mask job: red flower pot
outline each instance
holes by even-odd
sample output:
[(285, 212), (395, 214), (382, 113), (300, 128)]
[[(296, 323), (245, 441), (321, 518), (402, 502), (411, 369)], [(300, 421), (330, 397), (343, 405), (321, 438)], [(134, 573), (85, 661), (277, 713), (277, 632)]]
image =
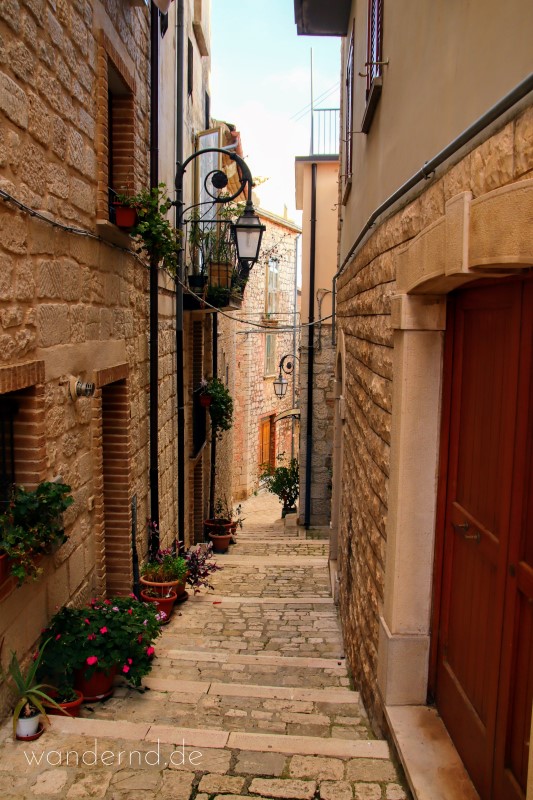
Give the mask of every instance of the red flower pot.
[(74, 687), (84, 695), (84, 702), (93, 702), (105, 699), (113, 694), (114, 689), (113, 684), (114, 678), (118, 668), (115, 666), (107, 671), (97, 669), (90, 678), (85, 678), (85, 669), (76, 670), (74, 673)]
[[(64, 709), (70, 717), (79, 717), (81, 705), (84, 700), (84, 696), (80, 690), (74, 689), (77, 695), (77, 699), (73, 701), (59, 703), (62, 709)], [(44, 702), (48, 715), (63, 715), (55, 706), (51, 706)], [(51, 693), (52, 699), (56, 699)]]
[(137, 220), (137, 212), (135, 208), (114, 204), (115, 214), (115, 223), (118, 227), (130, 229), (134, 226)]
[(165, 614), (165, 618), (159, 624), (167, 624), (170, 620), (173, 608), (178, 596), (175, 591), (170, 591), (169, 595), (156, 597), (152, 596), (144, 589), (141, 593), (141, 597), (144, 602), (156, 603), (157, 609), (159, 613), (163, 612)]

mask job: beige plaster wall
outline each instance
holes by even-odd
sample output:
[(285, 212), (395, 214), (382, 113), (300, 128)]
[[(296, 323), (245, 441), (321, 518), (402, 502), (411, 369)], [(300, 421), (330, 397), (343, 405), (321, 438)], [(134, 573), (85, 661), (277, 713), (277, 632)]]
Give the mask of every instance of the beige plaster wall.
[(355, 22), (355, 67), (353, 133), (353, 189), (346, 204), (341, 242), (341, 261), (372, 212), (382, 201), (457, 135), (531, 72), (531, 43), (533, 36), (533, 5), (525, 0), (510, 0), (509, 4), (494, 0), (474, 0), (468, 3), (450, 3), (445, 0), (437, 0), (425, 5), (422, 14), (418, 0), (407, 0), (401, 4), (384, 0), (383, 58), (390, 61), (383, 69), (383, 90), (368, 135), (360, 133), (365, 106), (366, 78), (357, 75), (365, 72), (367, 29), (367, 0), (353, 0), (352, 17)]

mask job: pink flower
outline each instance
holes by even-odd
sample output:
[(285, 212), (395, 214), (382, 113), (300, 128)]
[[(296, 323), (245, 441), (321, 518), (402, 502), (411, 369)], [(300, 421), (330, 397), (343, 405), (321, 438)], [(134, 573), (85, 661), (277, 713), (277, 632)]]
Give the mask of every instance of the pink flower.
[(89, 656), (91, 657), (87, 657), (86, 662), (90, 667), (98, 662), (98, 658), (95, 656)]
[(87, 636), (87, 639), (92, 641), (92, 640), (96, 639), (96, 635), (93, 633), (92, 633)]
[(134, 661), (130, 658), (127, 659), (128, 664), (130, 664), (130, 666), (133, 662)]
[(87, 618), (86, 617), (84, 621), (86, 624), (90, 624), (90, 620)]
[(134, 599), (137, 599), (135, 594), (131, 593), (130, 592), (129, 596)]
[(107, 627), (103, 626), (105, 627), (100, 628), (100, 633), (103, 634), (107, 633), (108, 631)]
[(149, 656), (153, 655), (155, 651), (155, 649), (153, 646), (149, 646), (146, 650), (146, 654)]
[(123, 667), (122, 671), (125, 673), (128, 673), (130, 671), (130, 667), (129, 666), (125, 664)]
[(137, 640), (140, 645), (141, 642), (142, 644), (143, 638), (142, 634), (139, 634), (137, 638)]
[(115, 612), (118, 612), (119, 610), (120, 609), (116, 606), (114, 606), (112, 610)]
[(131, 615), (133, 612), (133, 611), (131, 608), (127, 610), (127, 613)]
[(111, 605), (111, 601), (107, 599), (105, 599), (104, 602), (105, 605)]
[(56, 642), (57, 641), (61, 638), (61, 634), (57, 634), (55, 638)]

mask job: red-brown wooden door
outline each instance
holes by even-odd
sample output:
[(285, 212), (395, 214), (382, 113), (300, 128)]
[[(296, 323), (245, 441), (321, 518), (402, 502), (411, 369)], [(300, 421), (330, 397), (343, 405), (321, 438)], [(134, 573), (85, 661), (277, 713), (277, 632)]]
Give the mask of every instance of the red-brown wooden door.
[(533, 681), (533, 541), (531, 497), (531, 453), (532, 317), (533, 283), (519, 281), (463, 291), (450, 301), (454, 311), (448, 335), (454, 338), (451, 365), (451, 389), (448, 463), (444, 531), (444, 552), (436, 688), (437, 706), (476, 787), (483, 800), (523, 800), (525, 792)]

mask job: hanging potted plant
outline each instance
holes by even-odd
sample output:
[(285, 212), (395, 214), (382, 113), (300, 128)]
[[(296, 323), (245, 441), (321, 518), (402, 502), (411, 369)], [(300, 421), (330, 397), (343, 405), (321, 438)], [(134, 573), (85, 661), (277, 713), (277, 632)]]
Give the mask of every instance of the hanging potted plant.
[(186, 559), (178, 555), (170, 549), (160, 550), (142, 567), (140, 580), (144, 588), (141, 592), (142, 599), (146, 602), (155, 603), (159, 612), (165, 615), (161, 622), (166, 624), (170, 619), (174, 604), (184, 594), (187, 575), (187, 564)]
[(215, 377), (205, 382), (202, 388), (201, 395), (207, 395), (210, 401), (205, 400), (207, 406), (212, 420), (215, 436), (220, 439), (223, 433), (231, 428), (233, 423), (233, 401), (228, 389), (219, 378)]
[(188, 238), (190, 265), (187, 277), (188, 283), (190, 290), (196, 294), (203, 294), (204, 290), (206, 286), (208, 277), (205, 271), (205, 246), (208, 239), (209, 226), (213, 224), (209, 221), (205, 221), (201, 220), (199, 209), (193, 209), (188, 223)]
[(86, 701), (100, 700), (113, 694), (113, 681), (116, 674), (121, 674), (132, 686), (139, 687), (142, 679), (152, 668), (153, 642), (161, 632), (159, 624), (160, 617), (153, 605), (140, 602), (131, 594), (127, 597), (115, 597), (101, 601), (93, 599), (88, 606), (80, 608), (65, 607), (55, 614), (42, 636), (42, 640), (51, 639), (41, 661), (41, 671), (57, 686), (72, 685), (82, 693)]
[(33, 490), (26, 490), (20, 486), (15, 487), (7, 508), (0, 516), (0, 551), (6, 557), (1, 561), (4, 571), (8, 564), (11, 574), (16, 577), (19, 585), (28, 579), (37, 579), (43, 571), (38, 562), (41, 555), (47, 555), (53, 552), (66, 541), (62, 520), (62, 514), (74, 501), (70, 493), (70, 486), (62, 483), (44, 481)]

